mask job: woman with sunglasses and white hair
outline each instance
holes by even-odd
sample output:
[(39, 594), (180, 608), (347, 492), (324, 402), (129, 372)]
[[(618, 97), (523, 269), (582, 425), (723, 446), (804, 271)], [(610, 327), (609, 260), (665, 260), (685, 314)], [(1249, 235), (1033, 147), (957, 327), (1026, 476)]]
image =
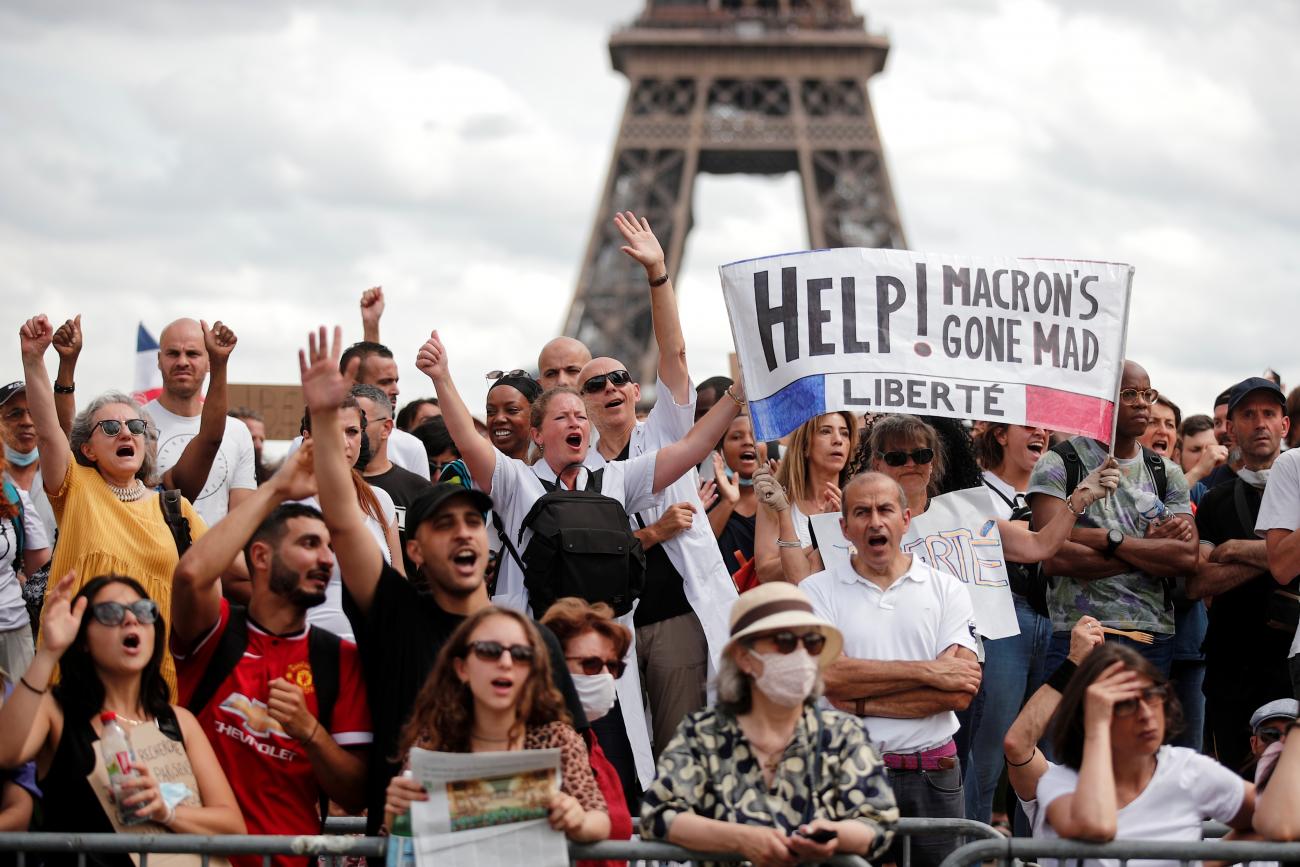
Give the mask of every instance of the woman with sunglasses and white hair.
[[(137, 403), (125, 394), (110, 391), (94, 399), (77, 415), (67, 438), (57, 418), (53, 393), (43, 357), (55, 333), (48, 319), (42, 314), (25, 322), (19, 333), (29, 411), (36, 428), (43, 483), (59, 525), (59, 536), (49, 574), (89, 576), (115, 574), (132, 575), (163, 610), (170, 610), (172, 577), (180, 558), (176, 540), (166, 522), (156, 490), (156, 430)], [(184, 497), (179, 504), (193, 541), (202, 535), (207, 525)], [(170, 654), (164, 652), (163, 675), (170, 688), (175, 689), (175, 673)]]
[[(65, 833), (112, 833), (115, 829), (88, 780), (95, 768), (103, 717), (112, 714), (128, 735), (152, 726), (183, 746), (199, 790), (194, 793), (201, 805), (177, 804), (164, 798), (159, 782), (145, 763), (136, 763), (137, 775), (122, 782), (119, 808), (176, 834), (246, 834), (246, 827), (232, 791), (205, 734), (189, 710), (170, 704), (161, 669), (166, 627), (157, 604), (134, 579), (116, 575), (100, 576), (86, 583), (74, 597), (75, 575), (69, 573), (50, 591), (43, 611), (40, 649), (0, 712), (0, 768), (36, 760), (38, 785), (51, 808), (44, 811), (42, 831)], [(88, 865), (131, 865), (129, 856), (88, 856)], [(77, 854), (46, 856), (46, 864), (77, 863)], [(59, 684), (51, 686), (56, 663), (62, 668)]]
[(880, 758), (867, 741), (863, 727), (853, 716), (816, 706), (821, 690), (820, 671), (841, 654), (842, 633), (814, 613), (810, 602), (798, 587), (774, 581), (743, 594), (731, 609), (730, 638), (719, 666), (717, 706), (688, 715), (659, 759), (658, 777), (642, 798), (641, 835), (704, 852), (737, 852), (756, 865), (791, 865), (847, 853), (872, 858), (887, 848), (899, 813)]

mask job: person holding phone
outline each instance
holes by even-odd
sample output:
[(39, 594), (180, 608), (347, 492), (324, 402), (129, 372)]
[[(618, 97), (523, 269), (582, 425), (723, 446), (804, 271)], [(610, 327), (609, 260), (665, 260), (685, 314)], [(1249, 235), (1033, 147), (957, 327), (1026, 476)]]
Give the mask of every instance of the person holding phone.
[(729, 639), (719, 666), (717, 705), (688, 715), (659, 759), (657, 779), (642, 797), (641, 838), (665, 840), (700, 852), (737, 852), (759, 867), (823, 860), (841, 852), (873, 858), (887, 848), (899, 814), (879, 756), (867, 741), (863, 727), (850, 715), (816, 706), (821, 690), (821, 668), (839, 657), (843, 641), (839, 630), (815, 614), (807, 597), (791, 583), (771, 582), (747, 592), (732, 606)]

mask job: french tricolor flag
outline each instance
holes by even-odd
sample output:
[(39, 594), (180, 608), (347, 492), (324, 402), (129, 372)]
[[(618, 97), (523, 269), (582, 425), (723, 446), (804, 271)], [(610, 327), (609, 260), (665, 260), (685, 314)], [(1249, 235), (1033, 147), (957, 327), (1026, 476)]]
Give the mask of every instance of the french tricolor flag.
[(162, 380), (157, 357), (159, 345), (141, 321), (138, 325), (133, 399), (142, 405), (158, 397), (162, 390)]

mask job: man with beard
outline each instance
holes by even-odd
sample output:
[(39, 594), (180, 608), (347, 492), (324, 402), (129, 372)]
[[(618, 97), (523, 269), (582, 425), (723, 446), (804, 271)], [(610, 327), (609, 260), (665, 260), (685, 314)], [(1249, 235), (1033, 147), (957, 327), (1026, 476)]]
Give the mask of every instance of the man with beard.
[[(1048, 605), (1054, 632), (1044, 670), (1053, 671), (1068, 655), (1071, 628), (1083, 614), (1095, 617), (1105, 626), (1154, 634), (1153, 644), (1138, 644), (1117, 636), (1113, 639), (1130, 645), (1168, 676), (1174, 656), (1174, 613), (1172, 590), (1174, 578), (1194, 574), (1198, 557), (1198, 536), (1190, 515), (1189, 492), (1181, 469), (1171, 461), (1143, 449), (1138, 439), (1146, 432), (1158, 394), (1142, 366), (1127, 360), (1123, 368), (1113, 453), (1121, 472), (1121, 484), (1113, 496), (1077, 511), (1070, 502), (1068, 459), (1081, 479), (1108, 458), (1107, 444), (1079, 435), (1045, 453), (1034, 466), (1028, 491), (1034, 526), (1044, 527), (1065, 508), (1077, 515), (1073, 533), (1054, 556), (1043, 562), (1043, 573), (1049, 577)], [(1149, 518), (1140, 511), (1146, 494), (1158, 498), (1163, 486), (1163, 505), (1171, 514), (1167, 519)]]
[[(338, 405), (349, 394), (350, 370), (338, 370), (339, 332), (336, 328), (332, 349), (327, 349), (324, 329), (310, 338), (310, 352), (300, 356), (303, 395), (313, 419), (316, 475), (325, 518), (340, 564), (344, 588), (344, 609), (353, 624), (370, 688), (369, 698), (375, 733), (365, 800), (368, 811), (367, 833), (376, 834), (384, 818), (384, 792), (391, 778), (402, 771), (397, 757), (400, 732), (445, 640), (466, 617), (490, 604), (483, 575), (489, 559), (485, 514), (493, 505), (488, 495), (450, 483), (434, 484), (414, 499), (406, 511), (406, 554), (418, 568), (409, 581), (386, 564), (359, 508), (344, 451)], [(559, 643), (548, 629), (538, 626), (550, 652), (552, 673), (578, 730), (588, 726)]]
[(394, 432), (391, 405), (383, 391), (376, 386), (365, 384), (358, 384), (351, 387), (351, 393), (357, 400), (366, 420), (364, 436), (368, 446), (368, 460), (360, 470), (367, 483), (388, 493), (395, 507), (400, 544), (403, 552), (405, 575), (415, 574), (415, 564), (405, 553), (407, 536), (406, 514), (409, 507), (419, 494), (431, 486), (428, 478), (417, 475), (392, 462), (389, 456), (391, 437)]
[(583, 343), (573, 338), (562, 336), (553, 339), (543, 346), (538, 358), (539, 383), (545, 391), (560, 386), (575, 387), (579, 386), (581, 370), (592, 358), (591, 353)]
[[(365, 751), (372, 739), (359, 655), (354, 644), (306, 625), (307, 609), (323, 603), (334, 560), (328, 530), (318, 510), (293, 501), (315, 492), (310, 445), (289, 457), (280, 471), (192, 545), (177, 567), (171, 607), (171, 646), (176, 662), (181, 702), (195, 712), (238, 798), (251, 834), (310, 834), (319, 832), (318, 800), (324, 795), (349, 810), (361, 809), (366, 771)], [(221, 596), (220, 578), (242, 551), (251, 577), (251, 598), (247, 609), (232, 605)], [(301, 864), (301, 859), (276, 859), (278, 865)]]

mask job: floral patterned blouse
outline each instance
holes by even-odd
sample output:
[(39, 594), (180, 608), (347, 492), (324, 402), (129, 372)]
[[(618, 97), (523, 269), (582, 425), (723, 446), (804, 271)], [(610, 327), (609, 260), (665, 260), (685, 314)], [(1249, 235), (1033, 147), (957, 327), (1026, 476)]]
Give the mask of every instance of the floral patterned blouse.
[(688, 714), (658, 760), (658, 777), (642, 797), (641, 834), (643, 838), (666, 840), (671, 823), (681, 813), (728, 822), (775, 827), (788, 834), (816, 818), (860, 821), (874, 832), (875, 838), (868, 860), (888, 848), (899, 813), (879, 756), (870, 744), (859, 720), (844, 713), (807, 705), (768, 788), (758, 759), (734, 715), (712, 707)]

